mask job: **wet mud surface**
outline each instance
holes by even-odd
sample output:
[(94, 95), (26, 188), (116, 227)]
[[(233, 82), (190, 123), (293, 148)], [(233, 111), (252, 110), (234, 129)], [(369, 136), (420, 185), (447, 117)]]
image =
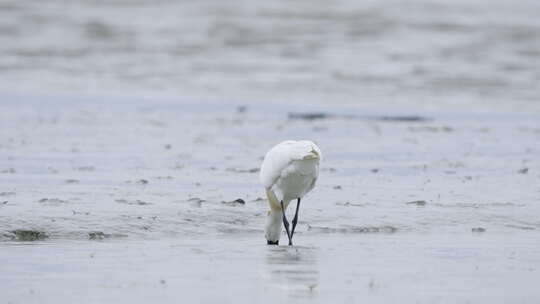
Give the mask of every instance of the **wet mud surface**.
[[(83, 297), (87, 302), (104, 301), (140, 302), (149, 298), (166, 302), (181, 296), (200, 301), (238, 300), (238, 293), (262, 303), (288, 299), (300, 302), (354, 301), (389, 302), (401, 293), (412, 302), (428, 303), (444, 299), (491, 303), (519, 302), (532, 303), (539, 299), (536, 283), (539, 277), (540, 204), (538, 184), (540, 180), (538, 116), (534, 114), (443, 112), (412, 113), (430, 120), (368, 120), (339, 117), (342, 112), (373, 117), (407, 117), (411, 114), (334, 108), (327, 119), (290, 119), (292, 105), (250, 106), (212, 104), (181, 100), (131, 100), (128, 108), (122, 100), (112, 98), (89, 105), (86, 99), (51, 97), (26, 97), (16, 103), (3, 104), (0, 113), (1, 192), (0, 217), (0, 256), (5, 262), (0, 281), (5, 298), (15, 303), (36, 298), (54, 302), (68, 302)], [(263, 229), (267, 208), (257, 169), (267, 149), (284, 138), (311, 138), (325, 151), (318, 186), (303, 201), (294, 247), (266, 245)]]

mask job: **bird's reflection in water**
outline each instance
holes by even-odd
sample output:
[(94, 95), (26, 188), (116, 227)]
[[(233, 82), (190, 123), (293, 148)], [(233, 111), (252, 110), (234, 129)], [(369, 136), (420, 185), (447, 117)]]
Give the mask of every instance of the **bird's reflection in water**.
[(317, 259), (316, 248), (312, 247), (298, 246), (268, 246), (266, 261), (267, 270), (266, 275), (271, 286), (288, 292), (291, 296), (312, 297), (316, 295), (319, 279), (319, 273)]

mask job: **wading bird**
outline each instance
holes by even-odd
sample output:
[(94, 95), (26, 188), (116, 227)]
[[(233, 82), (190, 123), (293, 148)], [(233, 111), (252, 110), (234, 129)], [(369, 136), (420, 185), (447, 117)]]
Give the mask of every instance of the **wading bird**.
[[(315, 143), (306, 140), (300, 141), (293, 141), (289, 140), (281, 143), (275, 146), (268, 151), (263, 161), (260, 172), (260, 181), (264, 185), (270, 207), (265, 230), (265, 236), (269, 245), (278, 245), (281, 233), (281, 223), (283, 222), (289, 241), (289, 245), (292, 245), (292, 240), (298, 219), (298, 213), (301, 199), (307, 193), (313, 189), (318, 178), (319, 162), (322, 157), (321, 151)], [(297, 200), (296, 212), (292, 222), (292, 229), (289, 229), (289, 224), (285, 212), (291, 200)]]

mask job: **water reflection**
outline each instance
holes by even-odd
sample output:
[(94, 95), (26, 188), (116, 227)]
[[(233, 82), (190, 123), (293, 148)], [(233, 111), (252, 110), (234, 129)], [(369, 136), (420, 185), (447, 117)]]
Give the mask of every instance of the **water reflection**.
[(298, 246), (291, 247), (287, 246), (269, 246), (266, 257), (266, 270), (265, 275), (270, 285), (284, 291), (287, 291), (289, 295), (303, 297), (312, 297), (316, 295), (316, 291), (319, 283), (319, 272), (317, 250), (315, 247)]

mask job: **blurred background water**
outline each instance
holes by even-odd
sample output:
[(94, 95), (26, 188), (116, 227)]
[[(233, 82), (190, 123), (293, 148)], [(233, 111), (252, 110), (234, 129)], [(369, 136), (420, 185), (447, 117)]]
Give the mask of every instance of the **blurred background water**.
[(540, 85), (540, 2), (533, 0), (465, 0), (317, 1), (220, 1), (64, 0), (37, 1), (25, 0), (1, 0), (0, 8), (0, 90), (12, 92), (78, 92), (108, 94), (159, 94), (220, 100), (303, 101), (326, 103), (355, 103), (378, 106), (397, 105), (435, 108), (449, 106), (513, 110), (537, 110)]

